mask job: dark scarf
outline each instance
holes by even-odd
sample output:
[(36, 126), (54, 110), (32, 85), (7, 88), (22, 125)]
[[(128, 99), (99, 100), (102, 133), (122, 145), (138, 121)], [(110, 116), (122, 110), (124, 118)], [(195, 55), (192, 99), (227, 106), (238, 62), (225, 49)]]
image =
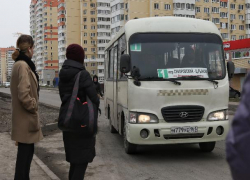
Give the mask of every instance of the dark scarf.
[(38, 85), (38, 93), (40, 88), (39, 85), (39, 77), (36, 71), (36, 69), (35, 65), (31, 60), (31, 58), (30, 58), (22, 52), (20, 52), (20, 53), (16, 60), (15, 60), (16, 62), (22, 60), (26, 62), (32, 71), (35, 75), (37, 79)]

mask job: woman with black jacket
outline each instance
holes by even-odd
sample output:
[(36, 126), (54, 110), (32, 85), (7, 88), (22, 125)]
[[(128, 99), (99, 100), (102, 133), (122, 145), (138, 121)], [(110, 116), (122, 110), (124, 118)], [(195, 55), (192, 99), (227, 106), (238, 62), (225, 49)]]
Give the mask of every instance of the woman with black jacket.
[(98, 81), (98, 76), (96, 75), (94, 75), (93, 78), (94, 85), (97, 93), (99, 97), (103, 97), (103, 93), (102, 92), (100, 83)]
[[(60, 71), (59, 78), (60, 80), (59, 85), (59, 89), (60, 97), (62, 102), (61, 109), (60, 113), (65, 113), (68, 107), (65, 105), (69, 98), (71, 98), (72, 93), (77, 74), (82, 71), (80, 78), (78, 96), (82, 102), (86, 102), (86, 94), (90, 99), (91, 101), (99, 107), (99, 98), (96, 91), (90, 75), (83, 66), (85, 54), (83, 49), (80, 45), (72, 44), (67, 47), (66, 54), (67, 59), (64, 63)], [(88, 163), (92, 162), (95, 156), (95, 145), (96, 137), (84, 137), (84, 135), (72, 132), (63, 132), (63, 138), (65, 149), (66, 156), (66, 160), (70, 163), (69, 180), (83, 180), (84, 176)]]

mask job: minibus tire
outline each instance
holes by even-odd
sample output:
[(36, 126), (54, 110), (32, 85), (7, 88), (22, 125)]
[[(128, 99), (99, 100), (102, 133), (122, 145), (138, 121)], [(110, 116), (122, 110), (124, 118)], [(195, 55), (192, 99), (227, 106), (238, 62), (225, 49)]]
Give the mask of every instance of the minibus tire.
[(135, 144), (129, 143), (127, 140), (126, 133), (126, 129), (124, 124), (123, 131), (124, 146), (125, 152), (128, 154), (135, 154), (137, 149), (137, 145)]
[(202, 152), (212, 152), (214, 150), (216, 142), (202, 142), (204, 143), (199, 143), (199, 146)]

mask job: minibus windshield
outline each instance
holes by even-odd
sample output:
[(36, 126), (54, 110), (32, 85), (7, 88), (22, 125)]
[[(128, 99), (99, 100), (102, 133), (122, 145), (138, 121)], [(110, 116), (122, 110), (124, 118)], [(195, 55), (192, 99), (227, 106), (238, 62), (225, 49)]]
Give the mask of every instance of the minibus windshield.
[(157, 78), (162, 79), (183, 79), (197, 80), (192, 77), (199, 77), (196, 79), (208, 79), (219, 80), (224, 78), (226, 73), (223, 48), (221, 39), (218, 35), (214, 34), (189, 33), (185, 34), (173, 33), (172, 34), (166, 33), (145, 33), (141, 34), (136, 34), (132, 35), (129, 41), (129, 44), (132, 68), (137, 67), (140, 71), (140, 78), (151, 79)]

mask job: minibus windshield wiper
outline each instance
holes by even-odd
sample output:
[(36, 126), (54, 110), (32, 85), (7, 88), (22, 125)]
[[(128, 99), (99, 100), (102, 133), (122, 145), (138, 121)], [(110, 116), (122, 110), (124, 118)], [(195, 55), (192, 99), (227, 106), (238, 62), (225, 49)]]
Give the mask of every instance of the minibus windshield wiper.
[(218, 87), (219, 82), (215, 80), (213, 80), (209, 78), (207, 79), (208, 78), (204, 78), (204, 79), (198, 76), (187, 76), (185, 77), (180, 77), (177, 79), (201, 79), (206, 80), (213, 83), (214, 84)]
[(160, 81), (158, 80), (163, 81), (168, 81), (172, 82), (176, 85), (181, 85), (181, 82), (177, 81), (174, 79), (165, 79), (158, 77), (147, 77), (143, 78), (139, 78), (139, 80), (153, 80)]

